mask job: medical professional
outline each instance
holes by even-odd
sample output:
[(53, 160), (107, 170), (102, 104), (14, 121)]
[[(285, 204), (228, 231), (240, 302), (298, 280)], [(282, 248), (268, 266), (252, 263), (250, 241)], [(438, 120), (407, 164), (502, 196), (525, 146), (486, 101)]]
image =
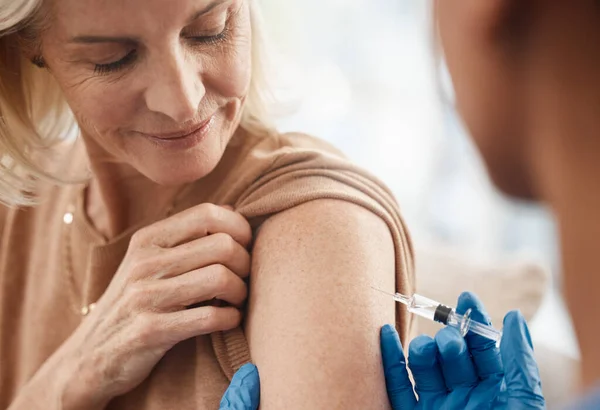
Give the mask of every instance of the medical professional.
[[(457, 107), (488, 168), (492, 180), (504, 193), (516, 197), (544, 202), (552, 208), (557, 221), (561, 252), (564, 296), (573, 321), (581, 352), (582, 366), (581, 375), (582, 391), (580, 400), (572, 404), (572, 409), (600, 409), (600, 349), (596, 346), (600, 330), (597, 325), (600, 309), (600, 278), (597, 260), (600, 226), (600, 2), (593, 0), (442, 0), (436, 2), (435, 15), (440, 42), (455, 88)], [(438, 391), (432, 395), (420, 394), (417, 408), (502, 408), (512, 398), (510, 409), (530, 409), (545, 408), (540, 392), (539, 377), (531, 352), (531, 343), (525, 323), (519, 313), (511, 312), (504, 319), (504, 332), (500, 349), (501, 361), (494, 361), (494, 350), (484, 350), (484, 365), (480, 363), (481, 340), (468, 335), (465, 342), (470, 355), (464, 353), (465, 345), (451, 328), (440, 331), (433, 342), (423, 337), (414, 340), (409, 347), (409, 359), (415, 376), (417, 393)], [(395, 409), (414, 408), (415, 400), (406, 381), (404, 359), (399, 346), (392, 343), (394, 331), (386, 327), (382, 331), (382, 343), (389, 397)], [(250, 364), (241, 369), (223, 400), (222, 408), (253, 408), (258, 399), (258, 373)], [(481, 372), (488, 364), (492, 361), (497, 377), (503, 378), (506, 389), (495, 387)], [(473, 295), (465, 294), (459, 300), (457, 311), (473, 304), (484, 318), (483, 308)], [(486, 406), (477, 400), (486, 389), (497, 397)], [(451, 367), (444, 357), (449, 355), (454, 358)]]

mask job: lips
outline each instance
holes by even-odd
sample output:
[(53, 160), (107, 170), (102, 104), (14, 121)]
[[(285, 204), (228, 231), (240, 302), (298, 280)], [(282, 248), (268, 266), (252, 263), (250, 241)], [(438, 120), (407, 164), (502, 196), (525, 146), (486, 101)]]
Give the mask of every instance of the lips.
[(214, 115), (208, 118), (200, 123), (197, 123), (190, 127), (184, 130), (157, 134), (158, 133), (149, 133), (141, 132), (142, 135), (156, 139), (163, 140), (171, 140), (182, 139), (187, 137), (201, 130), (207, 126), (212, 120)]
[(182, 131), (168, 133), (154, 134), (140, 134), (145, 140), (150, 142), (156, 147), (173, 152), (179, 152), (191, 149), (202, 144), (209, 135), (215, 121), (215, 115), (212, 115), (210, 118), (200, 123), (195, 124), (195, 126)]

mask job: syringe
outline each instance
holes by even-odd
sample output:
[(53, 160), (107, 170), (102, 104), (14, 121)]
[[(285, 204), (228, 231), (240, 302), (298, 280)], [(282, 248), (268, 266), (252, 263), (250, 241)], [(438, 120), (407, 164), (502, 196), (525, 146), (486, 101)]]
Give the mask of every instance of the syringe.
[(484, 324), (471, 319), (471, 309), (467, 310), (464, 315), (459, 314), (452, 308), (420, 295), (415, 294), (411, 297), (398, 293), (393, 294), (376, 288), (372, 288), (393, 297), (394, 300), (407, 306), (407, 310), (412, 313), (430, 320), (458, 329), (463, 337), (470, 331), (474, 333), (492, 340), (499, 344), (503, 333), (489, 325)]

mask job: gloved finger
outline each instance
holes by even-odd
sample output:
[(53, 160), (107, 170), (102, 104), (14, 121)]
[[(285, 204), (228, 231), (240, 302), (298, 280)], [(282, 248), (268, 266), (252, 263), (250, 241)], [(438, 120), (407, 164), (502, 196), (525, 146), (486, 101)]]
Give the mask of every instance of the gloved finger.
[(451, 391), (459, 388), (476, 386), (479, 381), (474, 364), (469, 353), (465, 340), (457, 329), (450, 327), (446, 327), (437, 332), (435, 339), (438, 348), (442, 373), (444, 377), (447, 389)]
[[(465, 338), (469, 351), (474, 361), (478, 376), (482, 380), (492, 378), (497, 380), (502, 378), (503, 374), (503, 367), (500, 352), (496, 345), (495, 341), (486, 338), (470, 332), (468, 332)], [(476, 295), (470, 292), (464, 292), (459, 296), (456, 312), (463, 315), (468, 309), (471, 309), (471, 319), (484, 324), (491, 325), (491, 320), (485, 309), (483, 304)]]
[(410, 343), (409, 350), (409, 367), (412, 373), (415, 383), (415, 390), (419, 397), (419, 401), (423, 401), (429, 396), (448, 393), (438, 358), (438, 348), (435, 340), (428, 336), (423, 335), (416, 338)]
[(246, 364), (239, 369), (235, 374), (228, 389), (226, 391), (220, 403), (219, 410), (257, 410), (260, 402), (260, 383), (258, 371), (255, 365), (251, 364)]
[(411, 410), (415, 408), (417, 403), (406, 365), (406, 362), (399, 336), (395, 328), (390, 325), (384, 325), (381, 330), (381, 347), (386, 385), (388, 396), (393, 410)]
[(541, 380), (538, 367), (534, 357), (533, 346), (528, 328), (524, 318), (519, 311), (511, 311), (505, 317), (500, 349), (504, 368), (508, 409), (545, 409), (545, 402), (542, 391)]

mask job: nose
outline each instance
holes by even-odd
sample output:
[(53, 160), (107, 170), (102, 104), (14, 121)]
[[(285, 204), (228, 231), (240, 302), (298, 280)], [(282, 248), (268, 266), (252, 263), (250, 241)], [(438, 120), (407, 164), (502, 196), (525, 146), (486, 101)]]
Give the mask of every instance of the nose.
[(151, 111), (165, 114), (178, 123), (183, 123), (196, 117), (199, 105), (205, 94), (205, 89), (196, 62), (182, 55), (175, 53), (170, 56), (163, 55), (153, 68), (150, 83), (145, 93), (146, 105)]

